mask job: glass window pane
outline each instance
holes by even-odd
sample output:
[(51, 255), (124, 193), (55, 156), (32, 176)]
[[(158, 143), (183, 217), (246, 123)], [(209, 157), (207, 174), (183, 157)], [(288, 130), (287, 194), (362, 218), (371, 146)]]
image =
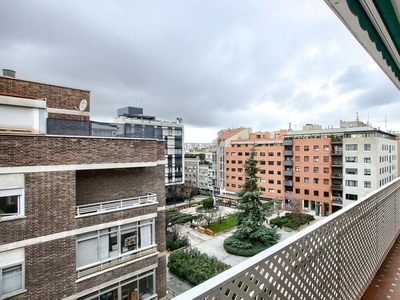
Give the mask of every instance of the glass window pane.
[(22, 289), (23, 287), (22, 274), (22, 265), (18, 265), (18, 266), (9, 267), (2, 270), (2, 294), (5, 295)]

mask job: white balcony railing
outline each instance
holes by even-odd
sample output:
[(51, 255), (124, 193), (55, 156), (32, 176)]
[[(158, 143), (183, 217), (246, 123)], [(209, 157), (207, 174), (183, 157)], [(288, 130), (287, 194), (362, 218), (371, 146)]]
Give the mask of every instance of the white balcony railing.
[(77, 206), (76, 209), (76, 217), (83, 216), (87, 216), (96, 214), (109, 212), (113, 212), (117, 210), (121, 210), (131, 208), (137, 206), (148, 204), (155, 203), (157, 202), (157, 198), (156, 194), (148, 193), (148, 195), (131, 198), (115, 200), (96, 203)]
[(400, 224), (400, 178), (397, 179), (359, 200), (259, 254), (243, 262), (178, 296), (174, 300), (199, 299), (286, 299), (345, 300), (360, 299), (371, 282), (399, 234)]

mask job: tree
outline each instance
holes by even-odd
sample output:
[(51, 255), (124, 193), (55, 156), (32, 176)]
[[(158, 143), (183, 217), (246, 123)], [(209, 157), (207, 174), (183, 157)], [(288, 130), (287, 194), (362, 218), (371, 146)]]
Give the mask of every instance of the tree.
[(238, 208), (241, 212), (239, 215), (239, 222), (238, 227), (231, 237), (227, 238), (224, 242), (224, 248), (228, 253), (246, 256), (252, 256), (264, 250), (277, 243), (280, 237), (276, 230), (265, 227), (266, 220), (265, 211), (260, 200), (257, 174), (259, 170), (257, 166), (258, 161), (255, 158), (256, 153), (254, 145), (249, 158), (244, 165), (246, 176), (245, 183), (241, 186), (241, 190), (238, 194), (240, 198)]
[(284, 211), (283, 205), (283, 201), (279, 199), (275, 199), (273, 200), (274, 204), (273, 209), (276, 214), (277, 214), (278, 218), (280, 217), (280, 213)]

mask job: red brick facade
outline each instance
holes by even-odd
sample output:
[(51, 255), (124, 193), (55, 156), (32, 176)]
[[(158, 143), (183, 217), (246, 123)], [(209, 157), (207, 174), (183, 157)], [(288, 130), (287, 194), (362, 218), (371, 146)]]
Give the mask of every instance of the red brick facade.
[[(87, 100), (87, 106), (85, 111), (90, 112), (90, 91), (83, 90), (59, 86), (34, 82), (28, 81), (7, 77), (0, 76), (0, 95), (35, 99), (46, 98), (47, 100), (47, 107), (50, 108), (73, 110), (75, 106), (78, 108), (80, 103), (83, 99)], [(81, 116), (61, 114), (49, 114), (49, 118), (73, 119), (78, 120), (89, 120), (90, 117), (86, 116), (81, 117)]]

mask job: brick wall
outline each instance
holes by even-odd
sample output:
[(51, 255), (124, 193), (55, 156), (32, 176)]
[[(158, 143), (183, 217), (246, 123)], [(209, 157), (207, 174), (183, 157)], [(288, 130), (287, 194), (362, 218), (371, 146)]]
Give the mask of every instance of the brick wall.
[(13, 135), (0, 135), (0, 167), (30, 166), (41, 165), (58, 165), (81, 164), (116, 163), (145, 162), (152, 162), (165, 159), (165, 155), (160, 153), (160, 148), (164, 151), (164, 141), (128, 139), (96, 138), (49, 136), (27, 135), (29, 136)]
[[(47, 98), (47, 107), (52, 108), (72, 110), (74, 107), (78, 107), (82, 99), (86, 99), (88, 103), (87, 107), (85, 111), (90, 111), (90, 91), (83, 90), (59, 86), (34, 82), (0, 76), (0, 95), (20, 97), (31, 98)], [(75, 119), (81, 119), (81, 116), (53, 114), (48, 116), (52, 118)], [(90, 120), (90, 117), (84, 115), (83, 120)]]
[(166, 256), (163, 256), (158, 258), (158, 266), (156, 270), (156, 291), (158, 295), (158, 298), (161, 299), (166, 296), (167, 280), (167, 276), (166, 271), (167, 269)]
[(59, 232), (70, 230), (75, 227), (75, 171), (67, 171), (64, 172), (29, 173), (25, 174), (25, 219), (14, 220), (1, 222), (0, 244), (4, 244)]

